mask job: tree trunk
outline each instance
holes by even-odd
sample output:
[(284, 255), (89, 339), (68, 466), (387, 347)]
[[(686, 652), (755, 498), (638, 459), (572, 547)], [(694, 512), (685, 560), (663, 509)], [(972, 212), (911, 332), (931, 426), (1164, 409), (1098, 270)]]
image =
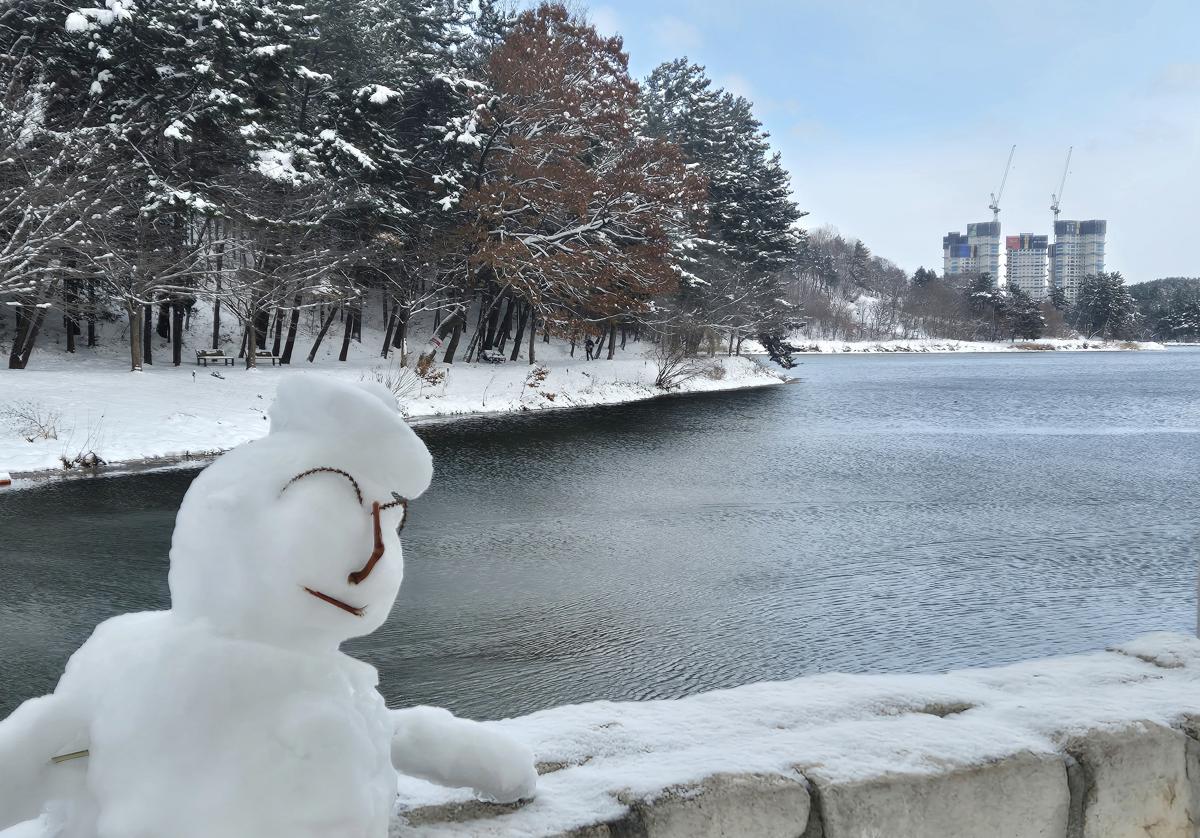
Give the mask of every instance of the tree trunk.
[(129, 329), (131, 360), (131, 371), (141, 371), (143, 367), (143, 357), (142, 353), (143, 343), (142, 329), (143, 325), (143, 316), (139, 306), (135, 303), (129, 302), (127, 306), (127, 312), (129, 323)]
[(353, 324), (354, 318), (352, 310), (347, 310), (343, 331), (343, 337), (338, 360), (343, 363), (347, 360), (349, 347), (353, 334)]
[(143, 363), (146, 365), (153, 365), (152, 354), (153, 320), (153, 306), (146, 303), (143, 307), (143, 323), (141, 331), (142, 339)]
[(482, 348), (484, 350), (490, 350), (495, 348), (497, 330), (499, 321), (500, 301), (498, 298), (497, 301), (492, 305), (487, 318), (487, 326)]
[(510, 357), (510, 361), (514, 361), (518, 360), (522, 344), (522, 340), (527, 326), (530, 310), (530, 306), (522, 306), (518, 319), (518, 325), (516, 334), (514, 338), (512, 351)]
[(535, 341), (537, 320), (536, 319), (536, 311), (531, 306), (531, 310), (529, 316), (529, 333), (528, 356), (528, 361), (530, 365), (535, 364)]
[(398, 311), (397, 322), (397, 327), (393, 337), (393, 347), (400, 350), (402, 363), (406, 362), (408, 311), (397, 304), (393, 304), (394, 311)]
[(502, 319), (496, 339), (495, 347), (497, 351), (503, 353), (508, 339), (510, 337), (512, 328), (512, 319), (514, 311), (515, 300), (510, 294), (508, 301), (503, 319)]
[(72, 354), (76, 353), (76, 336), (81, 333), (78, 323), (79, 298), (78, 289), (78, 280), (64, 279), (63, 294), (64, 324), (67, 341), (66, 351)]
[(270, 329), (270, 312), (260, 307), (256, 306), (252, 319), (254, 330), (253, 334), (254, 338), (253, 344), (256, 350), (265, 350), (267, 335)]
[(613, 360), (616, 347), (616, 339), (617, 327), (614, 321), (609, 325), (609, 340), (607, 360)]
[(93, 279), (89, 278), (88, 283), (88, 298), (87, 335), (87, 346), (92, 347), (97, 346), (96, 331), (96, 298), (95, 283)]
[(462, 332), (462, 318), (455, 318), (452, 335), (443, 356), (443, 362), (447, 364), (453, 364), (455, 354), (459, 344)]
[(277, 307), (275, 318), (275, 326), (272, 347), (272, 355), (279, 356), (281, 351), (283, 314), (283, 309)]
[(15, 307), (14, 313), (16, 318), (14, 339), (10, 351), (8, 367), (12, 369), (21, 369), (21, 356), (29, 323), (25, 304)]
[(257, 310), (252, 317), (247, 318), (245, 325), (245, 330), (243, 341), (246, 349), (245, 354), (245, 369), (249, 370), (257, 368), (257, 345), (256, 341), (258, 330), (258, 321)]
[(170, 311), (172, 303), (168, 301), (161, 301), (158, 306), (158, 310), (155, 330), (157, 334), (162, 340), (170, 340)]
[(290, 315), (287, 335), (281, 360), (281, 364), (290, 364), (292, 354), (299, 321), (302, 296), (298, 294), (295, 298), (293, 307)]
[(451, 331), (456, 321), (465, 316), (465, 310), (460, 304), (452, 313), (441, 321), (435, 328), (434, 334), (418, 358), (417, 365), (426, 359), (432, 359), (447, 334)]
[(592, 358), (595, 359), (599, 359), (601, 353), (605, 345), (607, 336), (607, 331), (601, 333), (594, 350)]
[(393, 303), (393, 313), (396, 318), (396, 329), (393, 333), (392, 342), (392, 348), (401, 350), (403, 355), (406, 344), (407, 311), (401, 307), (398, 303)]
[(184, 311), (184, 307), (182, 302), (173, 302), (171, 309), (171, 329), (172, 351), (172, 364), (177, 367), (181, 365), (182, 351), (182, 338)]
[(66, 352), (72, 354), (76, 353), (76, 334), (78, 330), (75, 319), (71, 316), (70, 304), (64, 299), (64, 323), (67, 341), (66, 348)]
[(340, 306), (335, 305), (331, 309), (322, 325), (311, 349), (307, 357), (309, 363), (314, 362), (316, 354), (320, 345), (338, 312)]
[(221, 290), (221, 279), (223, 267), (223, 257), (224, 245), (220, 243), (217, 247), (216, 269), (214, 293), (213, 314), (212, 349), (220, 349), (220, 332)]
[(381, 357), (386, 359), (389, 356), (397, 324), (397, 316), (394, 308), (392, 316), (386, 320), (387, 324), (381, 352)]

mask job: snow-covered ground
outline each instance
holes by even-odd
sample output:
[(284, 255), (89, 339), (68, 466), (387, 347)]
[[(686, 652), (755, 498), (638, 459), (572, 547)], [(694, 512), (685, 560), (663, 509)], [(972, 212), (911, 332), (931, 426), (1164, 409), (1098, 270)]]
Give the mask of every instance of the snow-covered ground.
[(493, 724), (530, 746), (543, 769), (537, 799), (517, 811), (462, 823), (420, 823), (411, 810), (470, 799), (467, 792), (448, 791), (416, 780), (402, 779), (401, 802), (392, 836), (509, 836), (550, 835), (622, 816), (628, 800), (658, 796), (664, 789), (693, 783), (718, 773), (817, 774), (833, 782), (864, 780), (890, 773), (936, 774), (1025, 752), (1059, 754), (1067, 740), (1090, 731), (1120, 729), (1136, 723), (1178, 724), (1186, 715), (1200, 712), (1200, 639), (1166, 633), (1145, 636), (1110, 651), (1026, 662), (1006, 667), (965, 670), (942, 675), (819, 675), (786, 682), (754, 684), (677, 700), (621, 703), (601, 702), (555, 708)]
[[(45, 470), (62, 470), (62, 458), (70, 460), (91, 451), (110, 464), (193, 457), (223, 451), (267, 432), (266, 410), (281, 379), (304, 372), (358, 381), (398, 371), (396, 365), (377, 356), (382, 336), (366, 328), (362, 344), (354, 343), (346, 363), (336, 361), (341, 336), (330, 335), (313, 365), (304, 360), (311, 338), (297, 341), (295, 364), (247, 371), (241, 367), (195, 367), (195, 351), (185, 347), (183, 367), (172, 367), (166, 346), (156, 347), (155, 364), (138, 373), (129, 373), (125, 347), (115, 340), (99, 351), (82, 348), (72, 357), (52, 347), (36, 353), (25, 371), (0, 370), (0, 414), (13, 404), (37, 405), (44, 413), (56, 415), (57, 438), (26, 440), (0, 415), (0, 471), (20, 474)], [(400, 399), (403, 413), (415, 420), (480, 413), (497, 413), (624, 403), (664, 395), (654, 384), (657, 368), (648, 343), (631, 343), (612, 360), (584, 361), (582, 346), (570, 357), (567, 344), (537, 342), (537, 359), (546, 372), (540, 381), (530, 377), (534, 368), (524, 361), (489, 364), (459, 362), (451, 366), (439, 365), (446, 377), (437, 385), (422, 383)], [(710, 373), (691, 379), (672, 392), (697, 392), (779, 384), (782, 378), (751, 359), (718, 357), (703, 360)]]
[[(927, 338), (910, 340), (898, 339), (875, 341), (814, 340), (794, 335), (789, 341), (802, 352), (823, 353), (858, 353), (891, 352), (933, 353), (958, 352), (1011, 352), (1056, 350), (1061, 351), (1111, 351), (1134, 350), (1165, 350), (1162, 344), (1150, 342), (1107, 342), (1094, 339), (1065, 339), (1049, 338), (1032, 341), (963, 341)], [(757, 351), (756, 345), (749, 351)]]

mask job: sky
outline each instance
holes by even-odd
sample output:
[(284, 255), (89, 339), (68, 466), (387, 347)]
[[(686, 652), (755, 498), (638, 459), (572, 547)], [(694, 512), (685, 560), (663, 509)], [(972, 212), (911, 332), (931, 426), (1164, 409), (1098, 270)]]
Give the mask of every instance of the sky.
[(942, 269), (941, 236), (991, 218), (990, 194), (998, 189), (1011, 145), (1018, 146), (1000, 205), (1004, 234), (1053, 232), (1049, 197), (1058, 187), (1069, 145), (1075, 147), (1061, 203), (1061, 219), (1108, 219), (1107, 266), (1134, 281), (1200, 273), (1200, 0), (981, 0), (893, 2), (856, 0), (595, 0), (588, 15), (600, 31), (623, 35), (633, 74), (641, 79), (660, 62), (683, 56), (704, 66), (717, 85), (750, 98), (790, 173), (806, 227), (833, 226), (910, 271), (922, 265)]

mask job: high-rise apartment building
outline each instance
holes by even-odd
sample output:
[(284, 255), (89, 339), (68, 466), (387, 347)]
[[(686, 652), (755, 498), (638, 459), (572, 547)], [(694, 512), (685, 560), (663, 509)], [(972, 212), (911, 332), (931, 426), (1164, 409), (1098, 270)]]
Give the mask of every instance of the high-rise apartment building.
[(1049, 244), (1047, 235), (1022, 234), (1018, 236), (1006, 236), (1006, 280), (1009, 288), (1019, 288), (1035, 300), (1041, 301), (1047, 297), (1048, 287), (1047, 259)]
[(974, 270), (974, 261), (971, 255), (967, 237), (958, 232), (949, 232), (943, 239), (943, 252), (944, 256), (943, 273), (948, 276), (969, 273)]
[(1105, 242), (1107, 221), (1094, 219), (1083, 221), (1055, 221), (1055, 243), (1049, 250), (1050, 278), (1051, 285), (1062, 288), (1068, 302), (1073, 304), (1078, 298), (1080, 286), (1084, 277), (1102, 272), (1105, 265)]
[(975, 261), (975, 271), (989, 274), (995, 287), (1001, 285), (1000, 262), (1000, 248), (1001, 226), (999, 221), (968, 223), (967, 230), (968, 242)]
[(1000, 222), (994, 221), (968, 224), (966, 236), (958, 232), (952, 232), (943, 237), (944, 274), (950, 276), (971, 273), (988, 273), (995, 285), (1000, 283)]

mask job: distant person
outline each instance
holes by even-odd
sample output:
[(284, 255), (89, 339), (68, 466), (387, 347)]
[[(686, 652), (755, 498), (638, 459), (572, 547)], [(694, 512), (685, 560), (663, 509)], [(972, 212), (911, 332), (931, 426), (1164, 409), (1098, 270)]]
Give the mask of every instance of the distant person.
[(593, 359), (595, 343), (589, 336), (585, 342), (586, 359), (591, 360)]

